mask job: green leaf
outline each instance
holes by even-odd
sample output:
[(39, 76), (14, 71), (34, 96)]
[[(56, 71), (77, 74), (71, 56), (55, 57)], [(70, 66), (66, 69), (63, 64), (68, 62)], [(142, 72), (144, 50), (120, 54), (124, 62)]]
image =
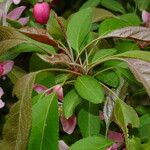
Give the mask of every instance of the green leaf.
[(81, 109), (78, 114), (78, 124), (83, 137), (86, 137), (95, 135), (99, 135), (100, 129), (100, 122), (99, 113), (99, 109), (98, 105), (93, 104), (89, 102), (85, 103), (84, 103), (83, 107)]
[(76, 81), (75, 84), (75, 88), (80, 96), (84, 99), (90, 101), (88, 102), (96, 103), (94, 104), (102, 103), (104, 99), (104, 93), (103, 89), (97, 80), (93, 78), (90, 76), (79, 76)]
[(92, 9), (90, 8), (86, 8), (88, 9), (84, 9), (74, 14), (69, 21), (67, 29), (67, 36), (70, 43), (73, 49), (78, 53), (80, 52), (82, 48), (86, 45), (87, 38), (90, 31), (92, 18)]
[(7, 18), (7, 21), (12, 27), (17, 28), (21, 28), (22, 27), (21, 23), (15, 20), (14, 20)]
[(126, 21), (124, 22), (129, 22), (127, 23), (131, 26), (139, 26), (141, 23), (140, 18), (134, 13), (129, 13), (127, 14), (126, 14), (119, 16), (120, 19)]
[(145, 61), (150, 62), (150, 52), (149, 51), (145, 51), (133, 50), (135, 51), (130, 51), (116, 55), (115, 56), (115, 57), (119, 57), (122, 58), (120, 57), (125, 58), (133, 58), (140, 59)]
[(127, 149), (130, 150), (144, 150), (142, 147), (142, 145), (140, 139), (138, 137), (134, 137), (132, 138), (128, 138), (126, 144), (127, 142), (126, 146), (127, 144)]
[(87, 1), (81, 6), (80, 10), (83, 9), (90, 7), (95, 7), (99, 5), (100, 4), (100, 0), (89, 0)]
[(116, 16), (114, 15), (109, 11), (101, 8), (93, 8), (93, 16), (92, 21), (93, 23), (101, 21), (107, 18), (110, 18)]
[(148, 0), (134, 0), (137, 4), (139, 9), (142, 10), (144, 10), (149, 9), (150, 5), (150, 1)]
[(8, 50), (22, 43), (25, 43), (26, 41), (26, 40), (25, 36), (21, 34), (14, 29), (10, 27), (0, 26), (0, 55), (1, 55), (7, 51)]
[(78, 141), (71, 146), (69, 150), (104, 150), (108, 147), (113, 144), (113, 143), (105, 138), (106, 137), (100, 136), (94, 136), (90, 137), (84, 138)]
[(13, 84), (15, 84), (19, 78), (23, 77), (26, 73), (26, 72), (19, 67), (18, 66), (14, 66), (12, 70), (11, 69), (11, 73), (10, 71), (7, 75), (10, 79)]
[(28, 149), (31, 150), (35, 149), (38, 150), (45, 150), (47, 149), (56, 150), (58, 146), (58, 132), (59, 124), (58, 111), (58, 107), (57, 100), (55, 94), (51, 94), (51, 95), (45, 97), (39, 100), (38, 101), (37, 103), (33, 105), (32, 112), (32, 123), (31, 136), (30, 134)]
[(106, 57), (114, 55), (117, 51), (116, 49), (101, 49), (97, 51), (93, 56), (91, 63), (95, 63), (101, 60), (102, 59), (106, 58)]
[(118, 51), (116, 52), (120, 53), (127, 52), (125, 51), (139, 50), (139, 46), (138, 48), (137, 44), (130, 42), (125, 41), (117, 43), (115, 47)]
[[(63, 39), (64, 37), (64, 35), (61, 29), (59, 24), (58, 23), (58, 22), (55, 17), (54, 15), (54, 11), (52, 10), (51, 9), (50, 18), (47, 24), (47, 29), (48, 33), (56, 39)], [(63, 23), (65, 29), (67, 26), (67, 22), (64, 18), (60, 17), (59, 18), (62, 23)]]
[(65, 118), (67, 118), (67, 119), (71, 117), (73, 115), (74, 111), (77, 106), (77, 105), (81, 103), (81, 99), (79, 95), (78, 95), (74, 89), (73, 89), (67, 93), (64, 99), (63, 104), (63, 110)]
[(115, 18), (110, 18), (105, 20), (100, 24), (99, 29), (99, 34), (103, 35), (108, 33), (114, 30), (129, 26), (129, 23), (123, 20)]
[[(3, 134), (3, 141), (7, 146), (8, 144), (9, 148), (8, 150), (10, 149), (19, 150), (17, 149), (26, 150), (28, 139), (30, 129), (31, 125), (31, 108), (32, 104), (31, 99), (33, 85), (35, 78), (36, 73), (31, 73), (27, 75), (26, 75), (19, 79), (15, 85), (13, 92), (18, 98), (20, 100), (12, 106), (10, 110), (10, 112), (7, 118), (7, 120), (4, 127)], [(5, 145), (4, 146), (5, 148)]]
[(114, 114), (116, 123), (117, 123), (122, 130), (126, 139), (127, 139), (128, 135), (128, 129), (127, 127), (129, 124), (133, 126), (132, 127), (138, 128), (139, 126), (139, 119), (137, 114), (134, 109), (130, 106), (126, 104), (126, 103), (121, 100), (116, 100), (116, 102), (114, 110)]
[(100, 0), (101, 3), (99, 4), (106, 8), (117, 12), (124, 13), (125, 13), (125, 10), (120, 3), (115, 0)]
[(120, 80), (117, 74), (113, 71), (104, 71), (106, 72), (102, 72), (98, 75), (96, 77), (98, 80), (108, 85), (109, 86), (110, 86), (115, 88), (119, 86)]
[(150, 130), (150, 114), (146, 114), (140, 117), (140, 125), (139, 130), (138, 128), (140, 138), (142, 141), (143, 142), (147, 142), (149, 140)]

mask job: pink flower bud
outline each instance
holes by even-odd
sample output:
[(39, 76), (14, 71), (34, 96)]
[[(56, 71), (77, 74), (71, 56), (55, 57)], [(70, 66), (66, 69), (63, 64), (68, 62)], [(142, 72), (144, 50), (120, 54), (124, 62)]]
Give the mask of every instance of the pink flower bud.
[(40, 3), (38, 3), (34, 6), (33, 10), (33, 14), (36, 21), (37, 22), (40, 24), (46, 24), (48, 21), (50, 13), (50, 7), (48, 3), (44, 2)]
[(143, 12), (142, 10), (142, 19), (144, 23), (146, 23), (150, 21), (150, 13), (144, 10)]

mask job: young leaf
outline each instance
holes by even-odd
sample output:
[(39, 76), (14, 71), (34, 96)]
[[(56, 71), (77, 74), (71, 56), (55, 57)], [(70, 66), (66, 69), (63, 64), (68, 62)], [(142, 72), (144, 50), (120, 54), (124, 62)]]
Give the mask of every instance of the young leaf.
[(30, 134), (28, 149), (30, 150), (37, 149), (35, 150), (49, 149), (56, 150), (58, 146), (58, 131), (59, 125), (58, 110), (58, 106), (55, 94), (51, 94), (51, 95), (45, 97), (41, 99), (39, 99), (37, 103), (33, 105), (32, 112), (32, 123), (31, 136)]
[(20, 78), (26, 74), (26, 72), (24, 70), (17, 66), (14, 66), (12, 70), (10, 71), (12, 72), (8, 72), (10, 73), (6, 75), (10, 78), (10, 79), (13, 84), (15, 84), (19, 78)]
[[(13, 105), (8, 116), (6, 123), (4, 127), (3, 134), (3, 142), (10, 146), (11, 148), (9, 149), (20, 149), (25, 150), (27, 146), (28, 138), (31, 125), (31, 107), (32, 103), (31, 101), (32, 89), (33, 83), (35, 79), (35, 73), (31, 73), (31, 74), (26, 75), (19, 79), (15, 85), (13, 93), (18, 97), (19, 101)], [(5, 145), (4, 146), (5, 148)]]
[(140, 59), (145, 61), (150, 62), (150, 52), (146, 51), (134, 50), (135, 51), (130, 51), (115, 55), (115, 57), (131, 58)]
[(107, 18), (114, 17), (114, 16), (110, 11), (100, 8), (93, 8), (93, 16), (92, 21), (93, 23), (101, 21)]
[(128, 135), (128, 130), (127, 126), (129, 125), (133, 125), (131, 126), (137, 128), (139, 127), (139, 120), (138, 116), (135, 111), (132, 107), (128, 105), (124, 102), (121, 100), (116, 100), (116, 102), (114, 110), (114, 114), (116, 123), (117, 123), (122, 130), (126, 139), (127, 139)]
[(117, 12), (124, 13), (125, 11), (121, 4), (115, 0), (100, 0), (100, 4), (104, 7), (106, 7), (106, 8)]
[(129, 23), (123, 20), (115, 18), (110, 18), (105, 20), (100, 24), (99, 29), (99, 33), (100, 35), (104, 35), (108, 33), (113, 31), (114, 30), (129, 26)]
[(111, 56), (117, 52), (117, 50), (115, 49), (100, 49), (100, 50), (96, 52), (93, 56), (91, 63), (95, 63), (106, 57)]
[(64, 99), (63, 104), (63, 109), (64, 115), (66, 119), (70, 118), (73, 114), (74, 111), (78, 104), (80, 104), (81, 100), (80, 96), (78, 95), (74, 89), (73, 89), (67, 93)]
[(142, 141), (147, 142), (149, 139), (150, 131), (150, 127), (149, 129), (150, 125), (150, 116), (148, 113), (140, 117), (140, 125), (139, 130), (138, 128), (140, 138)]
[(150, 42), (150, 28), (142, 27), (138, 27), (134, 26), (136, 27), (127, 27), (120, 29), (114, 31), (106, 35), (106, 37), (110, 37), (125, 38), (134, 39), (143, 41)]
[(99, 135), (100, 129), (100, 125), (99, 110), (98, 105), (95, 105), (89, 102), (85, 103), (84, 102), (84, 106), (81, 109), (78, 114), (78, 124), (83, 137), (86, 137), (95, 135)]
[(67, 29), (67, 36), (70, 43), (73, 49), (74, 49), (78, 54), (85, 45), (86, 41), (86, 40), (90, 31), (92, 19), (92, 9), (90, 8), (86, 8), (88, 9), (84, 9), (74, 14), (69, 21)]
[[(146, 149), (143, 149), (140, 138), (137, 137), (129, 138), (127, 139), (126, 145), (128, 150), (146, 150)], [(148, 149), (147, 150), (148, 150)]]
[(104, 137), (102, 136), (92, 136), (90, 137), (84, 138), (80, 140), (73, 144), (70, 148), (70, 150), (106, 150), (106, 148), (107, 148), (114, 143), (112, 143), (112, 142), (108, 140)]
[(96, 103), (94, 104), (102, 103), (104, 99), (104, 92), (101, 86), (97, 80), (89, 76), (79, 76), (76, 81), (75, 84), (75, 88), (80, 96), (84, 99), (90, 101), (88, 102)]
[(141, 61), (143, 60), (133, 59), (126, 59), (126, 60), (128, 63), (130, 69), (138, 81), (142, 83), (146, 90), (149, 96), (150, 96), (150, 64), (149, 62)]
[(100, 4), (100, 0), (89, 0), (87, 1), (81, 6), (80, 10), (83, 9), (90, 7), (95, 7), (99, 5)]

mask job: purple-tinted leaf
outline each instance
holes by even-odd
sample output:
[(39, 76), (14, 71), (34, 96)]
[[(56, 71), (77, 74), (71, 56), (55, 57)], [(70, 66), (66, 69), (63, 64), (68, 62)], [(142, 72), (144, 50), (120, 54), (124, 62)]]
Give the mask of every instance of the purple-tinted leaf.
[(104, 106), (103, 111), (104, 118), (106, 125), (106, 135), (108, 130), (108, 129), (112, 119), (112, 117), (114, 106), (114, 101), (112, 96), (107, 96)]
[(135, 76), (138, 81), (142, 83), (146, 90), (149, 96), (150, 96), (150, 64), (149, 62), (141, 61), (143, 60), (133, 59), (126, 59), (126, 60), (128, 63), (130, 69)]
[(106, 39), (108, 37), (112, 37), (125, 38), (134, 39), (143, 41), (150, 42), (150, 28), (142, 27), (124, 27), (126, 28), (119, 29), (112, 32), (106, 35)]
[(9, 18), (15, 20), (19, 19), (23, 12), (26, 8), (25, 6), (22, 6), (18, 7), (11, 11), (7, 16)]
[(41, 28), (28, 27), (24, 27), (18, 30), (20, 31), (20, 32), (33, 39), (40, 42), (54, 46), (57, 46), (58, 45), (56, 41), (48, 34), (46, 30)]
[(71, 63), (70, 58), (65, 54), (56, 54), (51, 56), (47, 55), (38, 54), (39, 57), (46, 62), (53, 64), (63, 64), (61, 63), (68, 65)]
[(60, 140), (59, 143), (59, 150), (69, 150), (69, 146), (62, 140)]
[(24, 26), (28, 23), (29, 19), (29, 17), (26, 17), (18, 19), (18, 22), (23, 26)]
[(69, 133), (67, 134), (72, 134), (76, 126), (76, 121), (77, 123), (76, 119), (76, 116), (73, 116), (68, 119), (66, 119), (63, 115), (61, 118), (61, 122), (64, 132)]

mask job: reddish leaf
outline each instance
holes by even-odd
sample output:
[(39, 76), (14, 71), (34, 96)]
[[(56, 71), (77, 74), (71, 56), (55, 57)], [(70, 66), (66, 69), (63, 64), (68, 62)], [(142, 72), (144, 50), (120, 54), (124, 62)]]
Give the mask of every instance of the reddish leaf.
[(124, 27), (126, 28), (119, 29), (112, 32), (107, 35), (106, 34), (106, 38), (108, 37), (112, 37), (125, 38), (134, 39), (143, 41), (148, 42), (150, 42), (150, 28), (142, 27)]
[(149, 96), (150, 96), (150, 64), (149, 62), (141, 61), (143, 60), (133, 59), (126, 59), (126, 60), (128, 63), (130, 69), (135, 76), (137, 80), (143, 84)]
[(20, 31), (20, 32), (33, 39), (40, 42), (54, 46), (57, 46), (58, 45), (56, 41), (46, 32), (46, 30), (39, 28), (29, 27), (25, 27), (18, 30)]
[(57, 64), (62, 63), (68, 65), (71, 63), (71, 62), (68, 56), (64, 54), (56, 54), (51, 56), (47, 55), (44, 55), (38, 54), (39, 57), (46, 62), (53, 64)]

